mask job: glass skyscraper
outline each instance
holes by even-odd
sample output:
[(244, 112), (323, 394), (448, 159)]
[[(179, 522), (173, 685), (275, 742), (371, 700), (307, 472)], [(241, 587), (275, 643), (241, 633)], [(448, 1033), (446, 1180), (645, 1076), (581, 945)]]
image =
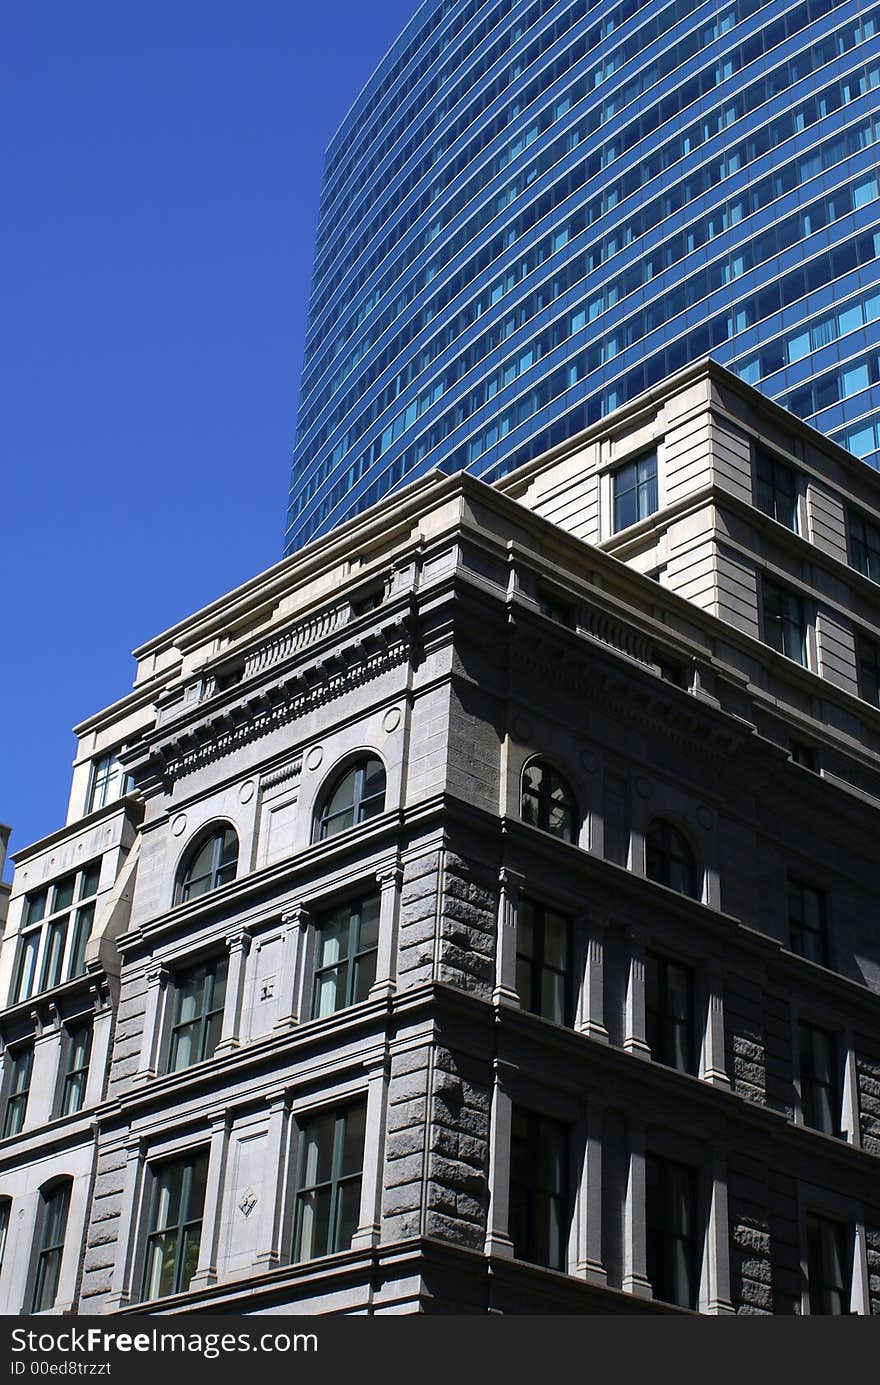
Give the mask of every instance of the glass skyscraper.
[(328, 148), (321, 202), (286, 542), (288, 552), (432, 467), (470, 470), (490, 480), (564, 439), (693, 359), (710, 355), (875, 466), (880, 463), (880, 9), (862, 0), (672, 0), (426, 0), (368, 82)]

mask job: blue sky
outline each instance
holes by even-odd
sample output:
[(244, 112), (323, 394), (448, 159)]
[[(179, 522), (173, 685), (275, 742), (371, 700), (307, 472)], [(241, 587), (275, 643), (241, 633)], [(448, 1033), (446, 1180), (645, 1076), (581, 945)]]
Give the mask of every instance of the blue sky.
[(130, 649), (280, 558), (323, 149), (374, 65), (417, 6), (412, 0), (79, 0), (5, 0), (0, 16), (3, 217), (0, 244), (4, 328), (0, 339), (0, 820), (12, 825), (11, 851), (55, 830), (65, 819), (75, 723), (128, 692), (135, 671)]

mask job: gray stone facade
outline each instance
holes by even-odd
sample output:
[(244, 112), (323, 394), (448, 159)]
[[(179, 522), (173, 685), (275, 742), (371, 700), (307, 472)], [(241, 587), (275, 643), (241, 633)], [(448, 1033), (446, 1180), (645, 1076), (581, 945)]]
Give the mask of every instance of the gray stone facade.
[[(880, 944), (876, 852), (880, 790), (880, 714), (859, 678), (859, 641), (880, 638), (880, 587), (850, 564), (848, 512), (880, 522), (880, 479), (721, 370), (696, 366), (496, 486), (434, 473), (140, 648), (133, 692), (82, 726), (67, 825), (19, 855), (0, 961), (4, 1063), (0, 1190), (9, 1214), (0, 1299), (5, 1312), (678, 1312), (765, 1314), (819, 1311), (818, 1235), (838, 1246), (847, 1312), (880, 1311)], [(616, 469), (647, 450), (658, 453), (659, 508), (620, 534), (609, 517)], [(807, 619), (803, 664), (769, 646), (761, 592), (770, 579), (799, 592)], [(755, 448), (773, 448), (798, 475), (797, 533), (756, 505)], [(333, 790), (379, 760), (385, 791), (362, 820), (322, 832)], [(567, 786), (565, 830), (531, 819), (525, 788), (535, 765)], [(62, 926), (69, 941), (86, 884), (95, 914), (83, 961), (52, 962)], [(233, 869), (190, 891), (197, 847), (235, 840)], [(657, 873), (657, 824), (687, 848), (688, 889)], [(200, 1051), (181, 1062), (179, 1042), (203, 977), (223, 990), (215, 1013), (199, 990)], [(93, 1033), (87, 1078), (71, 1103), (70, 1038), (87, 1020)], [(45, 1205), (69, 1183), (64, 1254), (45, 1244)], [(162, 1180), (175, 1178), (190, 1210), (186, 1260), (182, 1227), (163, 1220)], [(658, 1221), (662, 1179), (679, 1179), (682, 1227)], [(687, 1258), (687, 1304), (666, 1275), (676, 1234)], [(32, 1048), (34, 1076), (17, 1131), (15, 1075)], [(96, 806), (96, 769), (119, 762), (116, 795)], [(809, 1068), (808, 1042), (833, 1055), (828, 1082)], [(797, 895), (825, 952), (798, 934)], [(663, 1026), (679, 1024), (676, 1057), (661, 1052)], [(823, 1130), (813, 1108), (826, 1094), (835, 1128)], [(51, 1304), (39, 1293), (50, 1263), (59, 1273)], [(357, 942), (365, 915), (376, 921), (370, 945)], [(550, 965), (552, 929), (567, 941)], [(161, 1243), (168, 1279), (153, 1277)]]

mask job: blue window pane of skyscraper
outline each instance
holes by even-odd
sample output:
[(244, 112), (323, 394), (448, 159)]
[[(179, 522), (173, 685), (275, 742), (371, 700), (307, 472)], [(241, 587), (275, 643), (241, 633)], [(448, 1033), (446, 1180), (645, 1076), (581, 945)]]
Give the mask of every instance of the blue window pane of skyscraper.
[[(845, 0), (731, 0), (731, 4), (619, 0), (426, 0), (368, 82), (327, 149), (285, 546), (288, 553), (435, 466), (496, 478), (601, 417), (691, 360), (709, 354), (873, 464), (880, 460), (880, 6)], [(644, 499), (633, 490), (637, 518)]]

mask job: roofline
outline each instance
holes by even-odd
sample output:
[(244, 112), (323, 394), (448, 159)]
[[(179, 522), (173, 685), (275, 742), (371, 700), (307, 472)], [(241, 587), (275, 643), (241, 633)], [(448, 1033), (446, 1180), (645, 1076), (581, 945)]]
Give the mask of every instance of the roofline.
[[(267, 601), (298, 567), (311, 576), (339, 561), (340, 550), (350, 551), (353, 544), (368, 543), (375, 529), (387, 540), (389, 531), (381, 529), (381, 517), (390, 510), (398, 512), (400, 526), (422, 513), (428, 494), (454, 493), (456, 478), (465, 475), (478, 480), (465, 470), (445, 474), (438, 466), (408, 484), (386, 494), (372, 506), (342, 522), (302, 547), (132, 650), (133, 656), (138, 661), (172, 648), (181, 636), (194, 633), (222, 613), (227, 617), (231, 599), (246, 605), (261, 592)], [(772, 417), (785, 430), (801, 437), (833, 458), (854, 477), (876, 490), (880, 510), (880, 475), (841, 446), (752, 387), (708, 356), (689, 364), (630, 401), (496, 481), (481, 483), (504, 494), (516, 488), (531, 476), (580, 448), (680, 391), (689, 382), (707, 378), (736, 393), (749, 406)]]
[[(677, 394), (690, 383), (707, 380), (735, 394), (756, 413), (768, 417), (784, 431), (801, 438), (833, 460), (862, 485), (874, 490), (880, 510), (880, 475), (836, 443), (709, 357), (703, 356), (585, 428), (491, 484), (463, 470), (450, 473), (435, 468), (406, 485), (393, 490), (369, 507), (232, 589), (133, 650), (137, 661), (178, 649), (182, 656), (188, 646), (203, 641), (214, 624), (218, 629), (262, 603), (277, 601), (290, 590), (293, 573), (304, 583), (337, 564), (354, 550), (367, 551), (371, 545), (388, 546), (396, 530), (401, 539), (428, 507), (454, 495), (491, 492), (510, 501), (532, 477), (595, 439), (604, 437)], [(73, 727), (78, 737), (114, 721), (123, 709), (149, 702), (156, 689), (175, 676), (171, 670), (161, 670), (135, 685), (132, 692)], [(386, 524), (387, 515), (394, 514), (393, 525)]]
[(267, 600), (276, 585), (281, 586), (285, 578), (299, 567), (314, 574), (338, 561), (344, 550), (350, 552), (354, 538), (361, 530), (366, 543), (371, 537), (388, 539), (388, 529), (382, 529), (378, 522), (386, 510), (404, 508), (401, 524), (408, 518), (416, 518), (423, 510), (422, 497), (431, 492), (449, 487), (461, 473), (446, 474), (435, 468), (405, 486), (390, 492), (367, 509), (342, 522), (327, 533), (316, 537), (307, 545), (260, 572), (132, 651), (134, 657), (139, 660), (159, 652), (173, 644), (177, 637), (225, 610), (232, 598), (253, 596), (265, 587)]
[(524, 481), (571, 452), (576, 451), (595, 438), (604, 436), (631, 417), (638, 417), (651, 406), (676, 393), (691, 380), (708, 379), (734, 392), (756, 411), (770, 414), (781, 427), (829, 454), (854, 476), (876, 489), (878, 510), (880, 507), (880, 474), (841, 445), (770, 398), (709, 356), (705, 356), (688, 364), (587, 427), (520, 466), (491, 484), (503, 491)]

